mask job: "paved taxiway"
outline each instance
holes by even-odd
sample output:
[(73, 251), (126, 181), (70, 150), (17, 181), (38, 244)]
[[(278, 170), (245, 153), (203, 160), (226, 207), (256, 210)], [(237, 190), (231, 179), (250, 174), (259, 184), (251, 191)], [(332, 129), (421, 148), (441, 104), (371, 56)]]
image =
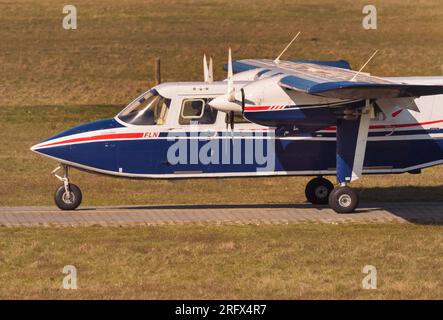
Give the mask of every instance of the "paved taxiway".
[(60, 211), (55, 206), (29, 207), (0, 207), (0, 226), (13, 227), (88, 226), (98, 225), (105, 226), (160, 225), (201, 224), (213, 223), (218, 224), (277, 224), (310, 222), (317, 223), (371, 223), (408, 222), (428, 224), (436, 224), (443, 223), (443, 202), (434, 203), (424, 202), (416, 202), (412, 203), (374, 203), (362, 204), (356, 213), (350, 214), (337, 214), (326, 206), (313, 206), (309, 204), (303, 204), (287, 205), (283, 204), (265, 205), (177, 205), (143, 206), (93, 207), (81, 207), (75, 211)]

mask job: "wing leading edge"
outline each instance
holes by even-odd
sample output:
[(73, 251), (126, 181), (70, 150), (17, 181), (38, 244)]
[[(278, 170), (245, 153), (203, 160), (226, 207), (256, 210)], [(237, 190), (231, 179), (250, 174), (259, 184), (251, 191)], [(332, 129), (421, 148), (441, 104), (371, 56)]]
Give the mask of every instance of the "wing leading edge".
[(439, 85), (424, 85), (400, 83), (390, 80), (351, 70), (349, 63), (343, 60), (333, 61), (297, 60), (275, 62), (267, 59), (248, 59), (235, 61), (233, 64), (234, 73), (260, 68), (265, 68), (278, 71), (286, 75), (280, 78), (279, 85), (285, 88), (317, 96), (342, 99), (368, 99), (401, 98), (407, 97), (412, 98), (429, 95), (443, 94), (443, 86)]
[(371, 99), (390, 98), (417, 97), (429, 95), (443, 94), (443, 86), (435, 85), (422, 85), (381, 82), (367, 82), (347, 81), (325, 82), (319, 82), (296, 76), (289, 75), (280, 79), (279, 84), (283, 87), (313, 95), (331, 98), (348, 99)]

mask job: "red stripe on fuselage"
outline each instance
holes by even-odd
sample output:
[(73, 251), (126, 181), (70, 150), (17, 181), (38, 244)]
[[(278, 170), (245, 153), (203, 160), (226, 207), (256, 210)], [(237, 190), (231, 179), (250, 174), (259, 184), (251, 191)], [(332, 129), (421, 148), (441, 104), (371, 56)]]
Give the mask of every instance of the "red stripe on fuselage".
[(247, 106), (246, 108), (245, 106), (245, 111), (261, 111), (271, 109), (273, 108), (270, 106)]
[(46, 144), (40, 147), (42, 147), (53, 146), (61, 144), (70, 143), (83, 142), (98, 141), (103, 140), (124, 139), (142, 138), (144, 134), (145, 133), (122, 133), (120, 134), (107, 134), (95, 136), (87, 137), (76, 138), (57, 142)]
[[(129, 133), (109, 134), (105, 134), (96, 136), (76, 138), (67, 140), (50, 143), (40, 146), (41, 147), (54, 146), (67, 143), (87, 142), (107, 140), (130, 139), (144, 138), (144, 133), (140, 132), (141, 133)], [(434, 124), (439, 123), (443, 123), (443, 120), (436, 120), (432, 121), (417, 123), (396, 124), (376, 125), (371, 125), (369, 129), (384, 129), (397, 128), (418, 126)], [(326, 131), (336, 131), (336, 127), (334, 126), (322, 130)]]

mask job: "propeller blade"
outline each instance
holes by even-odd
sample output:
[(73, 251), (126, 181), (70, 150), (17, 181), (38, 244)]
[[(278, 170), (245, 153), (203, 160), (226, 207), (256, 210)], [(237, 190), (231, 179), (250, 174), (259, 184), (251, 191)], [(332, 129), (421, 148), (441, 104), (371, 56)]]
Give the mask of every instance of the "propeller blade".
[(229, 112), (227, 113), (226, 114), (226, 122), (225, 120), (226, 124), (226, 133), (228, 130), (228, 128), (230, 120), (229, 116)]
[(242, 114), (244, 114), (245, 106), (245, 93), (243, 88), (241, 88), (241, 95), (242, 101), (241, 99)]
[(235, 101), (234, 83), (233, 80), (233, 70), (232, 61), (231, 48), (229, 48), (228, 55), (228, 73), (227, 78), (228, 86), (227, 91), (228, 101), (232, 102)]
[(209, 60), (208, 77), (207, 81), (208, 83), (212, 83), (213, 81), (213, 60), (212, 55)]
[(209, 72), (207, 63), (206, 54), (204, 54), (203, 59), (203, 66), (204, 78), (204, 82), (208, 82), (209, 78)]
[(229, 113), (229, 119), (231, 131), (233, 131), (234, 127), (234, 113), (235, 112), (231, 111)]

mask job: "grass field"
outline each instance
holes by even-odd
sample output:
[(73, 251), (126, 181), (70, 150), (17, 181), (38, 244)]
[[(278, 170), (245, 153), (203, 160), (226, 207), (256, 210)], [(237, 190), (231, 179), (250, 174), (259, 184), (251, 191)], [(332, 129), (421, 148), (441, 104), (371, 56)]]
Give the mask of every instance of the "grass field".
[[(47, 137), (78, 124), (115, 115), (126, 103), (153, 85), (153, 59), (161, 56), (163, 81), (202, 80), (201, 58), (204, 51), (215, 55), (215, 78), (222, 79), (227, 47), (232, 45), (234, 59), (253, 57), (274, 58), (296, 32), (302, 30), (302, 36), (285, 56), (294, 59), (346, 59), (357, 69), (376, 48), (381, 50), (365, 71), (384, 76), (417, 75), (441, 75), (443, 62), (443, 3), (439, 0), (405, 0), (371, 1), (378, 8), (378, 30), (365, 31), (362, 27), (362, 7), (367, 1), (354, 0), (280, 1), (197, 1), (75, 0), (78, 11), (78, 31), (62, 30), (64, 0), (0, 0), (0, 161), (0, 206), (53, 204), (53, 192), (59, 183), (50, 173), (57, 163), (29, 152), (30, 146)], [(44, 229), (0, 229), (0, 298), (340, 298), (443, 298), (442, 267), (442, 226), (388, 225), (313, 225), (255, 226)], [(235, 203), (288, 203), (304, 201), (304, 188), (309, 178), (299, 177), (281, 178), (138, 181), (116, 179), (73, 171), (72, 178), (83, 189), (84, 205)], [(363, 189), (362, 201), (443, 200), (443, 167), (425, 169), (422, 175), (369, 176), (354, 185)], [(380, 273), (379, 290), (367, 291), (361, 289), (362, 267), (367, 264), (374, 264)], [(79, 291), (61, 290), (62, 269), (65, 264), (75, 264), (79, 271)]]
[[(228, 226), (184, 227), (105, 228), (9, 229), (1, 231), (0, 244), (1, 255), (0, 264), (0, 298), (79, 298), (220, 299), (331, 299), (420, 298), (443, 299), (443, 258), (441, 254), (443, 239), (442, 226), (421, 226), (397, 224), (387, 225), (341, 225), (299, 224), (280, 226)], [(366, 264), (377, 267), (377, 290), (362, 290), (363, 268)], [(77, 290), (62, 290), (63, 270), (64, 265), (74, 265), (77, 269)]]

